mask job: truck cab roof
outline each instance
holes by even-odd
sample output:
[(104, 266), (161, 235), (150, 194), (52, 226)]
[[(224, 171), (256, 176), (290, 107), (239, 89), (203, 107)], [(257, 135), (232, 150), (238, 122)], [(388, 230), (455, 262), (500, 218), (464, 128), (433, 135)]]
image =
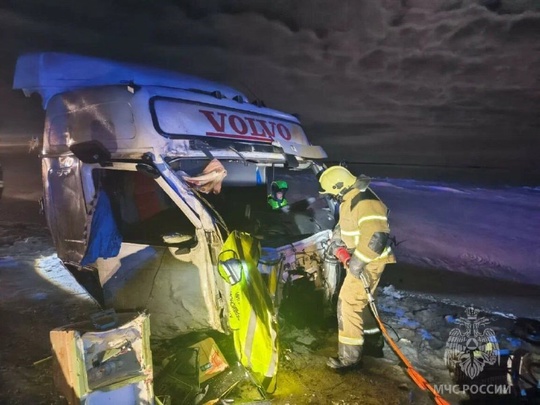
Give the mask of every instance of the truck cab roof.
[[(255, 104), (249, 103), (245, 95), (233, 88), (217, 83), (176, 72), (96, 58), (70, 54), (45, 52), (22, 55), (17, 62), (13, 88), (21, 89), (28, 95), (36, 92), (40, 94), (49, 119), (50, 131), (45, 130), (44, 150), (55, 145), (66, 145), (98, 138), (112, 153), (149, 149), (162, 155), (181, 155), (201, 148), (192, 146), (201, 142), (210, 146), (223, 143), (230, 149), (231, 142), (255, 145), (255, 149), (312, 159), (325, 158), (326, 154), (320, 147), (311, 145), (296, 116)], [(275, 147), (266, 150), (263, 145)]]

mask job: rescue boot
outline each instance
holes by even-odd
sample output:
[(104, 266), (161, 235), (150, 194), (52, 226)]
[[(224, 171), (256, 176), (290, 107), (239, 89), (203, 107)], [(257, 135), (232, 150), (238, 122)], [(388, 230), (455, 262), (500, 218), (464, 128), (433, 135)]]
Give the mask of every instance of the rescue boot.
[(384, 351), (383, 353), (384, 343), (384, 338), (381, 332), (379, 331), (372, 334), (364, 334), (364, 349), (363, 354), (371, 357), (380, 358), (384, 357)]
[(350, 345), (339, 343), (338, 352), (338, 357), (330, 357), (326, 363), (328, 367), (335, 370), (344, 371), (352, 369), (361, 367), (361, 359), (362, 355), (363, 347), (362, 345)]

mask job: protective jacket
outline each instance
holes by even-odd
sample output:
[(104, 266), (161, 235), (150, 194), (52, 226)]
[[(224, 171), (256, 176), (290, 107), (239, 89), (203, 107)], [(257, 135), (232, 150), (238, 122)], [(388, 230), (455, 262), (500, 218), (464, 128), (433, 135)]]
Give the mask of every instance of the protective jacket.
[(389, 245), (389, 238), (390, 230), (388, 222), (388, 209), (384, 204), (367, 185), (364, 178), (359, 178), (354, 187), (344, 195), (340, 210), (340, 216), (339, 223), (341, 238), (353, 255), (364, 264), (376, 261), (380, 263), (395, 263), (395, 258)]
[(276, 210), (279, 209), (288, 205), (288, 203), (287, 199), (283, 198), (282, 200), (278, 200), (271, 195), (268, 195), (267, 199), (268, 203), (272, 209)]

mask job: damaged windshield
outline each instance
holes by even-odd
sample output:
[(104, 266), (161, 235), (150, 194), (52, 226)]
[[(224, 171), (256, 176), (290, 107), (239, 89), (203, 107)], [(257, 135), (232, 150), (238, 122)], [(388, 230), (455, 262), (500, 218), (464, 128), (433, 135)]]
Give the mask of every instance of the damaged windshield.
[[(262, 240), (264, 244), (270, 246), (293, 242), (313, 234), (333, 227), (334, 219), (327, 199), (318, 193), (319, 187), (315, 171), (311, 165), (302, 169), (263, 165), (251, 162), (236, 160), (220, 160), (218, 164), (226, 171), (226, 176), (210, 176), (216, 172), (205, 169), (216, 164), (206, 159), (176, 159), (169, 164), (177, 176), (191, 185), (205, 205), (209, 208), (213, 215), (221, 217), (229, 231), (236, 230), (248, 232)], [(219, 181), (219, 186), (201, 187), (201, 181), (212, 181), (217, 177)], [(272, 202), (279, 201), (277, 205)]]

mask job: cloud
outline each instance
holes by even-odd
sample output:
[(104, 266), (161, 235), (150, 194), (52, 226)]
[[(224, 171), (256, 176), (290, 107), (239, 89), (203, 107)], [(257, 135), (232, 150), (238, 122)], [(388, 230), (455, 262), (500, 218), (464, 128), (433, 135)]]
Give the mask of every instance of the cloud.
[[(341, 158), (357, 159), (353, 146), (357, 145), (369, 153), (369, 160), (466, 163), (474, 160), (483, 164), (531, 165), (537, 159), (529, 148), (538, 146), (540, 91), (539, 7), (529, 3), (446, 0), (378, 0), (333, 2), (329, 0), (232, 0), (162, 1), (136, 0), (77, 2), (65, 0), (50, 2), (28, 0), (0, 9), (0, 33), (5, 39), (0, 46), (0, 55), (6, 63), (0, 69), (2, 87), (10, 82), (16, 55), (27, 51), (46, 50), (75, 52), (153, 65), (197, 75), (234, 86), (251, 97), (263, 98), (270, 107), (300, 114), (306, 127), (317, 141)], [(2, 119), (3, 125), (24, 125), (9, 120), (14, 118), (13, 107)], [(511, 142), (517, 132), (520, 143)], [(491, 138), (498, 141), (485, 145)], [(336, 146), (338, 139), (344, 146)]]

